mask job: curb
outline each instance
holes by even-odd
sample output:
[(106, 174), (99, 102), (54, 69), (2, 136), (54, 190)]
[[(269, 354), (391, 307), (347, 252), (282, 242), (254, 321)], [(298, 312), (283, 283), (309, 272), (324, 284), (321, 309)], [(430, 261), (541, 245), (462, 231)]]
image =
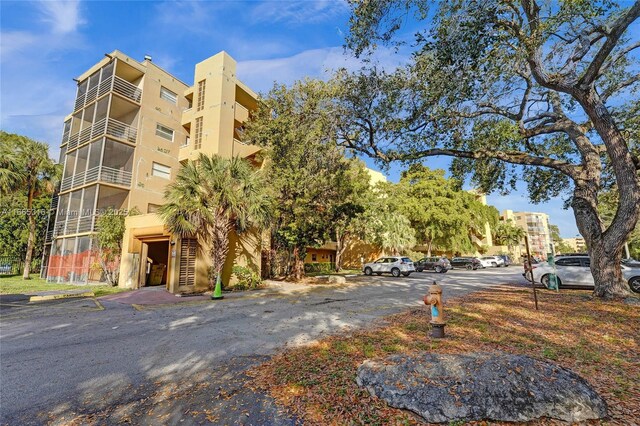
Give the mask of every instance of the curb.
[(47, 295), (39, 295), (31, 296), (29, 300), (31, 302), (35, 302), (53, 300), (69, 298), (93, 297), (96, 295), (92, 292), (83, 292), (81, 293), (55, 294)]

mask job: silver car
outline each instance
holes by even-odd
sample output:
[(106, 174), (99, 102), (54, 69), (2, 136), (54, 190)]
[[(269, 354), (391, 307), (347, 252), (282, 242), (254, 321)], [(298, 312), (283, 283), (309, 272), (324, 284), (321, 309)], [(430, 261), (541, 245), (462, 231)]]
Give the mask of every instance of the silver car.
[(374, 273), (380, 275), (383, 273), (390, 273), (395, 277), (399, 277), (400, 275), (407, 276), (416, 271), (413, 261), (410, 258), (397, 256), (390, 256), (388, 257), (382, 257), (374, 262), (365, 264), (363, 267), (363, 273), (369, 276)]
[[(594, 287), (594, 280), (590, 268), (590, 258), (587, 256), (559, 256), (554, 259), (555, 263), (555, 270), (548, 262), (544, 262), (533, 265), (533, 274), (534, 282), (540, 283), (548, 287), (551, 274), (556, 274), (559, 288), (582, 287)], [(631, 289), (635, 292), (640, 293), (640, 268), (627, 265), (621, 265), (622, 272), (623, 276), (628, 283)]]

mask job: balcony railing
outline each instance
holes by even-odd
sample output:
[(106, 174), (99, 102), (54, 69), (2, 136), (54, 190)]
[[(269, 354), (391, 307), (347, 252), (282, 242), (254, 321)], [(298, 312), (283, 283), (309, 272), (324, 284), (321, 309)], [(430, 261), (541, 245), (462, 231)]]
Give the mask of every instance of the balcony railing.
[(65, 221), (57, 222), (53, 230), (53, 237), (57, 237), (63, 235), (68, 235), (80, 233), (94, 232), (98, 230), (97, 221), (99, 215), (95, 214), (86, 216), (69, 218)]
[(104, 166), (97, 166), (83, 172), (64, 178), (61, 183), (60, 190), (62, 192), (84, 185), (96, 182), (115, 184), (130, 187), (132, 178), (132, 172)]
[(99, 136), (106, 135), (122, 139), (132, 143), (136, 143), (137, 133), (137, 129), (127, 124), (121, 122), (112, 118), (105, 118), (96, 122), (92, 125), (75, 134), (70, 136), (68, 141), (67, 152)]
[(87, 91), (87, 92), (77, 97), (74, 106), (74, 112), (89, 104), (98, 98), (111, 91), (119, 94), (137, 103), (140, 103), (142, 94), (142, 90), (133, 84), (117, 76), (113, 75)]

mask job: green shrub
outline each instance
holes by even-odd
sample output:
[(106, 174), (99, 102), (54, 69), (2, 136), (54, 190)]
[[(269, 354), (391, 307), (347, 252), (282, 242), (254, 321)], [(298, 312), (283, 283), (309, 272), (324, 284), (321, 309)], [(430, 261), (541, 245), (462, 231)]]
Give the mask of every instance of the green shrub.
[(249, 268), (242, 266), (234, 265), (232, 270), (232, 274), (237, 278), (237, 282), (228, 290), (236, 290), (240, 291), (245, 290), (251, 290), (258, 289), (262, 287), (262, 281), (260, 277), (256, 272)]

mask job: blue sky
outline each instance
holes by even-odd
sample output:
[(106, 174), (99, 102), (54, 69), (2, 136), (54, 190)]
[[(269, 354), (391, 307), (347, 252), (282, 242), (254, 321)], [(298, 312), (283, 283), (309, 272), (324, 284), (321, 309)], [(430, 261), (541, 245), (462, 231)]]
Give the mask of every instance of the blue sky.
[[(2, 1), (0, 5), (1, 32), (0, 45), (0, 128), (46, 142), (51, 146), (51, 155), (57, 158), (64, 117), (71, 112), (75, 94), (75, 83), (73, 79), (101, 59), (104, 54), (117, 49), (141, 61), (146, 53), (153, 57), (153, 61), (187, 83), (193, 84), (193, 65), (223, 49), (238, 61), (238, 76), (257, 92), (266, 92), (276, 81), (287, 84), (304, 77), (322, 77), (328, 70), (343, 66), (356, 69), (360, 62), (345, 55), (342, 47), (348, 28), (349, 9), (342, 0), (277, 1), (215, 1), (208, 2), (186, 1)], [(500, 210), (539, 211), (550, 215), (552, 223), (558, 225), (564, 238), (578, 234), (572, 212), (562, 209), (562, 199), (536, 205), (530, 204), (524, 193), (523, 188), (507, 196), (489, 195), (488, 202)], [(381, 66), (393, 68), (406, 59), (405, 55), (394, 55), (389, 49), (382, 48), (375, 54)], [(447, 168), (449, 159), (431, 158), (426, 164), (433, 168)], [(393, 165), (389, 172), (390, 180), (397, 180), (399, 168)]]

